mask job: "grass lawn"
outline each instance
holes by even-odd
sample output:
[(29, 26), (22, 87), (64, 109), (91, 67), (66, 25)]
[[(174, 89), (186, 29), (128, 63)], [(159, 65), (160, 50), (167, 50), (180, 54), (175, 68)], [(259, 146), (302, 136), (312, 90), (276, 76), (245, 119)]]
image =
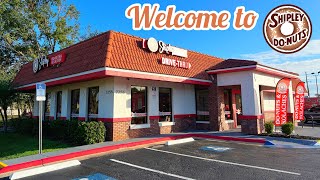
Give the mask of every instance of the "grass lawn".
[[(10, 133), (4, 134), (5, 133), (0, 133), (0, 161), (3, 160), (16, 158), (31, 155), (38, 154), (38, 138), (36, 137), (32, 137), (18, 134), (14, 133)], [(55, 151), (69, 147), (71, 147), (72, 146), (61, 142), (49, 140), (47, 139), (43, 139), (43, 152), (50, 152)]]

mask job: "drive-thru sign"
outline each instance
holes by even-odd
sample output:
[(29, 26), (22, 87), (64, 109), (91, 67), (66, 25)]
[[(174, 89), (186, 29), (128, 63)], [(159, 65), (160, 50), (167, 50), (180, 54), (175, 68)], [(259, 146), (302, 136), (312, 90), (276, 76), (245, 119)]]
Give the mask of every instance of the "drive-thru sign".
[(43, 101), (47, 100), (46, 99), (46, 84), (42, 83), (37, 83), (36, 86), (36, 101), (39, 101), (39, 154), (42, 154), (42, 128), (43, 112)]

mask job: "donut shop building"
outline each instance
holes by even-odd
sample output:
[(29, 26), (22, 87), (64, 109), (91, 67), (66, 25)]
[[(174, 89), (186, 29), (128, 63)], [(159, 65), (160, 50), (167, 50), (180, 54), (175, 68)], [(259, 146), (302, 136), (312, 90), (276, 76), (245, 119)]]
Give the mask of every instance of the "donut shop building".
[[(115, 141), (124, 139), (198, 129), (203, 130), (222, 131), (240, 127), (244, 133), (257, 134), (263, 131), (263, 123), (274, 119), (274, 92), (277, 82), (284, 77), (292, 79), (289, 90), (289, 114), (293, 112), (293, 90), (298, 74), (268, 67), (254, 61), (230, 59), (227, 60), (176, 47), (154, 38), (141, 38), (113, 31), (109, 31), (49, 55), (37, 59), (23, 66), (12, 83), (17, 90), (30, 93), (35, 93), (35, 83), (43, 83), (47, 85), (47, 97), (43, 107), (46, 111), (41, 115), (48, 120), (62, 120), (77, 119), (81, 121), (88, 121), (92, 120), (105, 122), (107, 130), (107, 139)], [(34, 119), (39, 117), (39, 104), (35, 101), (33, 113)]]

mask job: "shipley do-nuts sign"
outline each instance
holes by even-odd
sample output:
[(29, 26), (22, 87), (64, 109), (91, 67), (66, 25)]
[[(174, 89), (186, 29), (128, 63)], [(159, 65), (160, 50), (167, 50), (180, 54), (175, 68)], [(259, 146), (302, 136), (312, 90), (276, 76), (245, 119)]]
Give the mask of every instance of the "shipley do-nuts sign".
[(300, 121), (304, 120), (304, 105), (305, 101), (304, 96), (305, 90), (305, 86), (304, 82), (299, 82), (297, 85), (295, 92), (295, 109), (294, 114), (295, 120), (300, 120)]
[(282, 78), (277, 84), (276, 88), (275, 111), (275, 120), (274, 122), (275, 126), (281, 126), (281, 125), (286, 123), (287, 121), (287, 116), (288, 98), (288, 94), (290, 82), (290, 79), (288, 78)]
[(167, 44), (162, 41), (158, 41), (154, 38), (150, 37), (152, 38), (147, 39), (149, 40), (143, 39), (142, 45), (143, 43), (143, 48), (148, 48), (151, 52), (155, 53), (156, 52), (170, 54), (176, 56), (178, 56), (186, 58), (188, 57), (187, 50), (176, 47), (169, 44)]
[(33, 72), (35, 73), (39, 72), (42, 68), (45, 68), (51, 66), (57, 66), (64, 62), (66, 58), (66, 54), (64, 53), (60, 53), (55, 55), (50, 55), (49, 57), (45, 56), (41, 56), (33, 61)]
[(308, 43), (311, 37), (312, 31), (312, 26), (311, 21), (307, 13), (300, 8), (296, 6), (292, 5), (283, 5), (277, 7), (270, 11), (265, 20), (264, 25), (264, 35), (266, 40), (270, 47), (277, 51), (281, 53), (293, 53), (299, 51), (305, 47)]
[[(154, 53), (163, 53), (186, 58), (188, 57), (188, 52), (187, 50), (176, 47), (169, 44), (167, 44), (162, 41), (158, 41), (154, 38), (150, 37), (152, 38), (147, 39), (149, 40), (143, 39), (142, 44), (142, 46), (145, 50), (145, 48)], [(180, 68), (186, 69), (190, 69), (191, 67), (191, 63), (185, 61), (172, 59), (168, 58), (162, 57), (160, 61), (161, 64), (164, 65)]]

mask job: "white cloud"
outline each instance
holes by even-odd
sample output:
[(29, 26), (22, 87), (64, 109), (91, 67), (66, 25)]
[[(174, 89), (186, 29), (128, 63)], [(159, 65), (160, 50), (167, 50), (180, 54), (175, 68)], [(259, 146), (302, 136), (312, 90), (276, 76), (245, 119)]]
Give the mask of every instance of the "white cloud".
[[(308, 79), (309, 85), (310, 95), (316, 94), (316, 90), (315, 77), (310, 73), (314, 72), (316, 73), (320, 71), (320, 40), (311, 40), (307, 46), (302, 50), (296, 53), (290, 54), (282, 54), (272, 50), (272, 51), (259, 52), (257, 53), (240, 55), (240, 59), (248, 59), (257, 61), (262, 64), (276, 68), (297, 73), (300, 75), (301, 80), (306, 81), (305, 71), (308, 75)], [(320, 89), (320, 74), (318, 77), (319, 91)]]
[(277, 52), (273, 50), (249, 54), (244, 54), (240, 55), (242, 59), (250, 59), (258, 61), (264, 64), (267, 63), (271, 63), (280, 64), (286, 61), (295, 61), (302, 60), (305, 58), (320, 57), (320, 40), (311, 40), (305, 48), (300, 51), (296, 53), (290, 54), (282, 54)]

